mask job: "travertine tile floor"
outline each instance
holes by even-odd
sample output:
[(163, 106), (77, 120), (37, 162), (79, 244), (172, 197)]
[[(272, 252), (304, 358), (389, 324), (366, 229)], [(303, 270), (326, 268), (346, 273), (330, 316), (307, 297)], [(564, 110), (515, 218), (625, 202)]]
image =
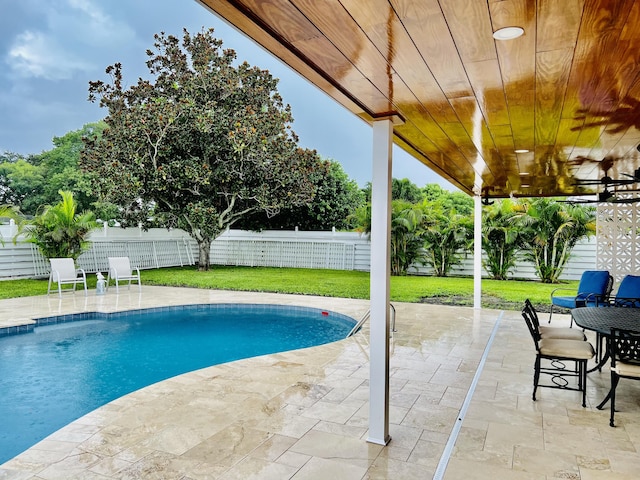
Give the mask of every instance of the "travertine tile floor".
[[(519, 312), (478, 311), (468, 308), (396, 303), (398, 326), (391, 343), (390, 444), (385, 447), (367, 443), (368, 403), (368, 331), (329, 345), (249, 359), (195, 371), (145, 388), (89, 413), (0, 467), (0, 479), (295, 479), (543, 479), (637, 479), (640, 475), (640, 382), (622, 381), (618, 391), (617, 429), (608, 427), (608, 412), (593, 408), (608, 390), (609, 376), (605, 371), (588, 375), (588, 408), (581, 408), (577, 392), (540, 389), (537, 402), (531, 401), (533, 346)], [(211, 302), (274, 303), (311, 306), (331, 309), (360, 319), (369, 306), (367, 301), (301, 296), (196, 290), (144, 286), (140, 294), (136, 289), (101, 296), (76, 294), (0, 301), (0, 327), (39, 316), (80, 311), (111, 311), (171, 304)], [(473, 380), (490, 338), (492, 342), (477, 381)], [(451, 432), (460, 429), (454, 446), (447, 448)], [(472, 383), (476, 387), (467, 405), (465, 399)], [(459, 421), (462, 406), (469, 405), (463, 420)]]

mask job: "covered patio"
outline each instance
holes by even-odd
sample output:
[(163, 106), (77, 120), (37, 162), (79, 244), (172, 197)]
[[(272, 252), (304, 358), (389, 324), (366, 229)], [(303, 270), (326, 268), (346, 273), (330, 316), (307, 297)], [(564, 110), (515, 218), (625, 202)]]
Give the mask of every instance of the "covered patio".
[[(369, 331), (365, 330), (348, 339), (323, 346), (243, 360), (188, 373), (134, 392), (82, 417), (0, 467), (0, 479), (136, 478), (157, 479), (294, 479), (327, 478), (352, 479), (496, 479), (635, 479), (640, 468), (640, 382), (622, 381), (618, 389), (617, 428), (608, 426), (608, 412), (594, 409), (609, 389), (609, 372), (589, 374), (586, 409), (582, 409), (578, 392), (541, 389), (536, 402), (531, 401), (534, 348), (519, 312), (397, 303), (397, 330), (390, 341), (390, 442), (386, 447), (368, 442), (369, 392)], [(369, 307), (369, 301), (332, 298), (143, 286), (142, 294), (134, 290), (98, 296), (35, 297), (0, 301), (1, 326), (21, 324), (34, 317), (95, 310), (108, 312), (165, 305), (207, 302), (274, 303), (327, 308), (359, 319)]]
[(638, 199), (636, 184), (640, 183), (640, 125), (638, 109), (640, 93), (640, 2), (629, 0), (550, 1), (510, 0), (471, 1), (467, 0), (198, 0), (202, 5), (256, 42), (372, 127), (373, 158), (372, 163), (370, 389), (369, 442), (385, 446), (390, 440), (389, 250), (392, 156), (393, 142), (475, 199), (474, 229), (474, 305), (481, 309), (481, 208), (496, 198), (580, 196), (597, 194), (602, 219), (614, 219), (606, 227), (599, 221), (599, 234), (604, 238), (596, 260), (599, 269), (609, 270), (616, 277), (640, 270), (637, 252)]

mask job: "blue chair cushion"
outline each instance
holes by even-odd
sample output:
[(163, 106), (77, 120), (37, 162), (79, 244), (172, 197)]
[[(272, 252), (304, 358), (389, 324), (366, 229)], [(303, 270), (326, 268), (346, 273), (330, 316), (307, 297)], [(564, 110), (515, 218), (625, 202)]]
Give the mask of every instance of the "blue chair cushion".
[(572, 308), (576, 308), (576, 297), (574, 296), (569, 297), (565, 296), (563, 297), (553, 297), (552, 301), (553, 305), (555, 305), (561, 307), (572, 309)]
[(578, 288), (578, 298), (583, 299), (591, 295), (605, 295), (609, 279), (609, 271), (585, 271), (582, 276)]
[(610, 275), (608, 271), (598, 270), (588, 271), (583, 272), (578, 286), (578, 290), (576, 296), (552, 296), (552, 305), (571, 309), (584, 306), (604, 306), (610, 285)]
[(619, 287), (613, 302), (615, 306), (623, 306), (639, 308), (640, 306), (640, 276), (630, 275), (626, 275), (623, 279)]

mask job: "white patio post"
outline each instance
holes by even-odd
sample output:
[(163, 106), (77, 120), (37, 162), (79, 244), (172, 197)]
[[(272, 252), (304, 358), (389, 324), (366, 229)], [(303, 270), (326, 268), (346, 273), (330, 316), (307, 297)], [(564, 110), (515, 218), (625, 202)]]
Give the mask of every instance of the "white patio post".
[(475, 195), (474, 198), (474, 275), (474, 309), (481, 309), (481, 298), (482, 290), (481, 286), (482, 264), (482, 204), (480, 195)]
[(389, 318), (390, 286), (390, 240), (392, 157), (392, 144), (393, 124), (391, 118), (373, 122), (373, 157), (371, 225), (370, 310), (370, 389), (369, 432), (367, 441), (376, 444), (385, 445), (390, 441), (389, 430)]

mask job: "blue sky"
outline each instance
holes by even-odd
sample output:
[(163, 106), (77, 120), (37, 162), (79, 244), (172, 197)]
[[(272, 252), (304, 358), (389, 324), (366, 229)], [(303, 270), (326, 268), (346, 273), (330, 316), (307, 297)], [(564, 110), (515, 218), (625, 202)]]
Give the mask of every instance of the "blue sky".
[[(23, 154), (36, 153), (52, 148), (52, 138), (80, 128), (85, 124), (105, 117), (106, 111), (87, 101), (89, 80), (107, 80), (104, 69), (115, 62), (123, 63), (126, 83), (134, 84), (140, 76), (146, 76), (145, 51), (152, 47), (154, 34), (162, 31), (181, 37), (183, 27), (192, 33), (213, 26), (216, 36), (224, 41), (224, 47), (236, 49), (239, 60), (267, 69), (280, 80), (278, 88), (286, 103), (291, 104), (294, 117), (293, 129), (299, 135), (301, 146), (316, 149), (322, 157), (339, 161), (348, 175), (362, 186), (371, 179), (372, 132), (370, 127), (279, 61), (193, 0), (0, 0), (0, 142), (0, 152), (7, 151)], [(428, 183), (438, 183), (450, 190), (456, 190), (449, 183), (397, 147), (394, 151), (393, 177), (409, 178), (420, 187)]]

